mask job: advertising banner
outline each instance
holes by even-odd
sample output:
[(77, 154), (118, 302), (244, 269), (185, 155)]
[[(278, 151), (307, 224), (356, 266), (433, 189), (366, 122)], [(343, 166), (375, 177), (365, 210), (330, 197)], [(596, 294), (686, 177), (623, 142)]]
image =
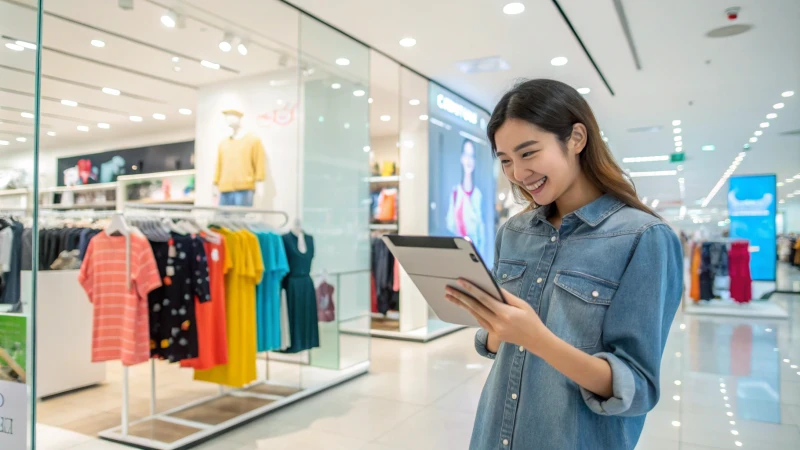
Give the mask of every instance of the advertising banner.
[(776, 209), (777, 203), (775, 175), (758, 175), (754, 176), (740, 176), (729, 178), (728, 209), (730, 220), (730, 238), (749, 240), (751, 257), (750, 264), (752, 281), (775, 281), (776, 275)]
[(429, 197), (431, 202), (429, 217), (429, 234), (433, 236), (462, 236), (473, 242), (484, 261), (491, 266), (494, 257), (496, 180), (493, 168), (494, 161), (486, 134), (486, 128), (489, 118), (485, 111), (437, 85), (430, 83), (429, 96)]
[(28, 415), (27, 400), (26, 370), (27, 348), (27, 322), (24, 316), (0, 314), (0, 449), (21, 450), (27, 448), (27, 419)]

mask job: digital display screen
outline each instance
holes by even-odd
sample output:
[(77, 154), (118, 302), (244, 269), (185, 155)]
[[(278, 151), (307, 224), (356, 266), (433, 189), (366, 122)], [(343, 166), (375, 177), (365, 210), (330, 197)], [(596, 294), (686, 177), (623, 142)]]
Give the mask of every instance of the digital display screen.
[(777, 205), (776, 180), (776, 175), (759, 175), (755, 176), (740, 176), (729, 178), (728, 209), (730, 220), (730, 238), (749, 240), (751, 277), (755, 281), (774, 281), (776, 277), (776, 233), (776, 209)]

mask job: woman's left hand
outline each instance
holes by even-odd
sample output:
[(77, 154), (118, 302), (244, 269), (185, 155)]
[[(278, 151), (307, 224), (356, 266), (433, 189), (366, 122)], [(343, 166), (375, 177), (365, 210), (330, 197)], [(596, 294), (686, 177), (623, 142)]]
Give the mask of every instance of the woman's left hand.
[(446, 299), (451, 302), (463, 308), (476, 318), (480, 325), (490, 333), (498, 337), (501, 341), (522, 346), (532, 353), (537, 353), (537, 349), (542, 345), (548, 332), (546, 327), (532, 307), (525, 301), (502, 288), (502, 293), (506, 303), (486, 293), (480, 288), (468, 281), (461, 279), (457, 284), (470, 295), (467, 295), (449, 286), (446, 290)]

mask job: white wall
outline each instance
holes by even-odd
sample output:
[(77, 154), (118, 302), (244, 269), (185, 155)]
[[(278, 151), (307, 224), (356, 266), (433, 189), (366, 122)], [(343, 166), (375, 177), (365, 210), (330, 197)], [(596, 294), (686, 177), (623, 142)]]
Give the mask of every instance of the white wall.
[[(784, 213), (784, 218), (785, 228), (786, 232), (793, 233), (800, 233), (800, 204), (793, 204), (788, 206), (779, 208), (779, 211)], [(783, 230), (778, 230), (779, 233)]]
[(244, 113), (242, 124), (243, 128), (261, 139), (266, 155), (266, 178), (261, 194), (254, 199), (254, 207), (287, 211), (291, 217), (295, 217), (298, 211), (299, 143), (300, 112), (298, 106), (298, 90), (296, 84), (296, 70), (287, 70), (285, 74), (252, 77), (204, 87), (199, 90), (196, 110), (197, 120), (195, 155), (197, 205), (218, 205), (218, 194), (213, 184), (213, 178), (216, 167), (219, 143), (229, 137), (230, 131), (221, 112), (227, 109), (235, 109)]

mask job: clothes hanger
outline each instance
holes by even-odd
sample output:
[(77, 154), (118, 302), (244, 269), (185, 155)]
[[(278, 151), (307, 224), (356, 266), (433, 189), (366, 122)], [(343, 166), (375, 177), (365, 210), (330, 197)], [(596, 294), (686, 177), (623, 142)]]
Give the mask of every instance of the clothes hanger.
[(122, 214), (117, 213), (112, 216), (110, 224), (106, 227), (105, 232), (110, 236), (120, 235), (125, 236), (130, 236), (131, 229)]

